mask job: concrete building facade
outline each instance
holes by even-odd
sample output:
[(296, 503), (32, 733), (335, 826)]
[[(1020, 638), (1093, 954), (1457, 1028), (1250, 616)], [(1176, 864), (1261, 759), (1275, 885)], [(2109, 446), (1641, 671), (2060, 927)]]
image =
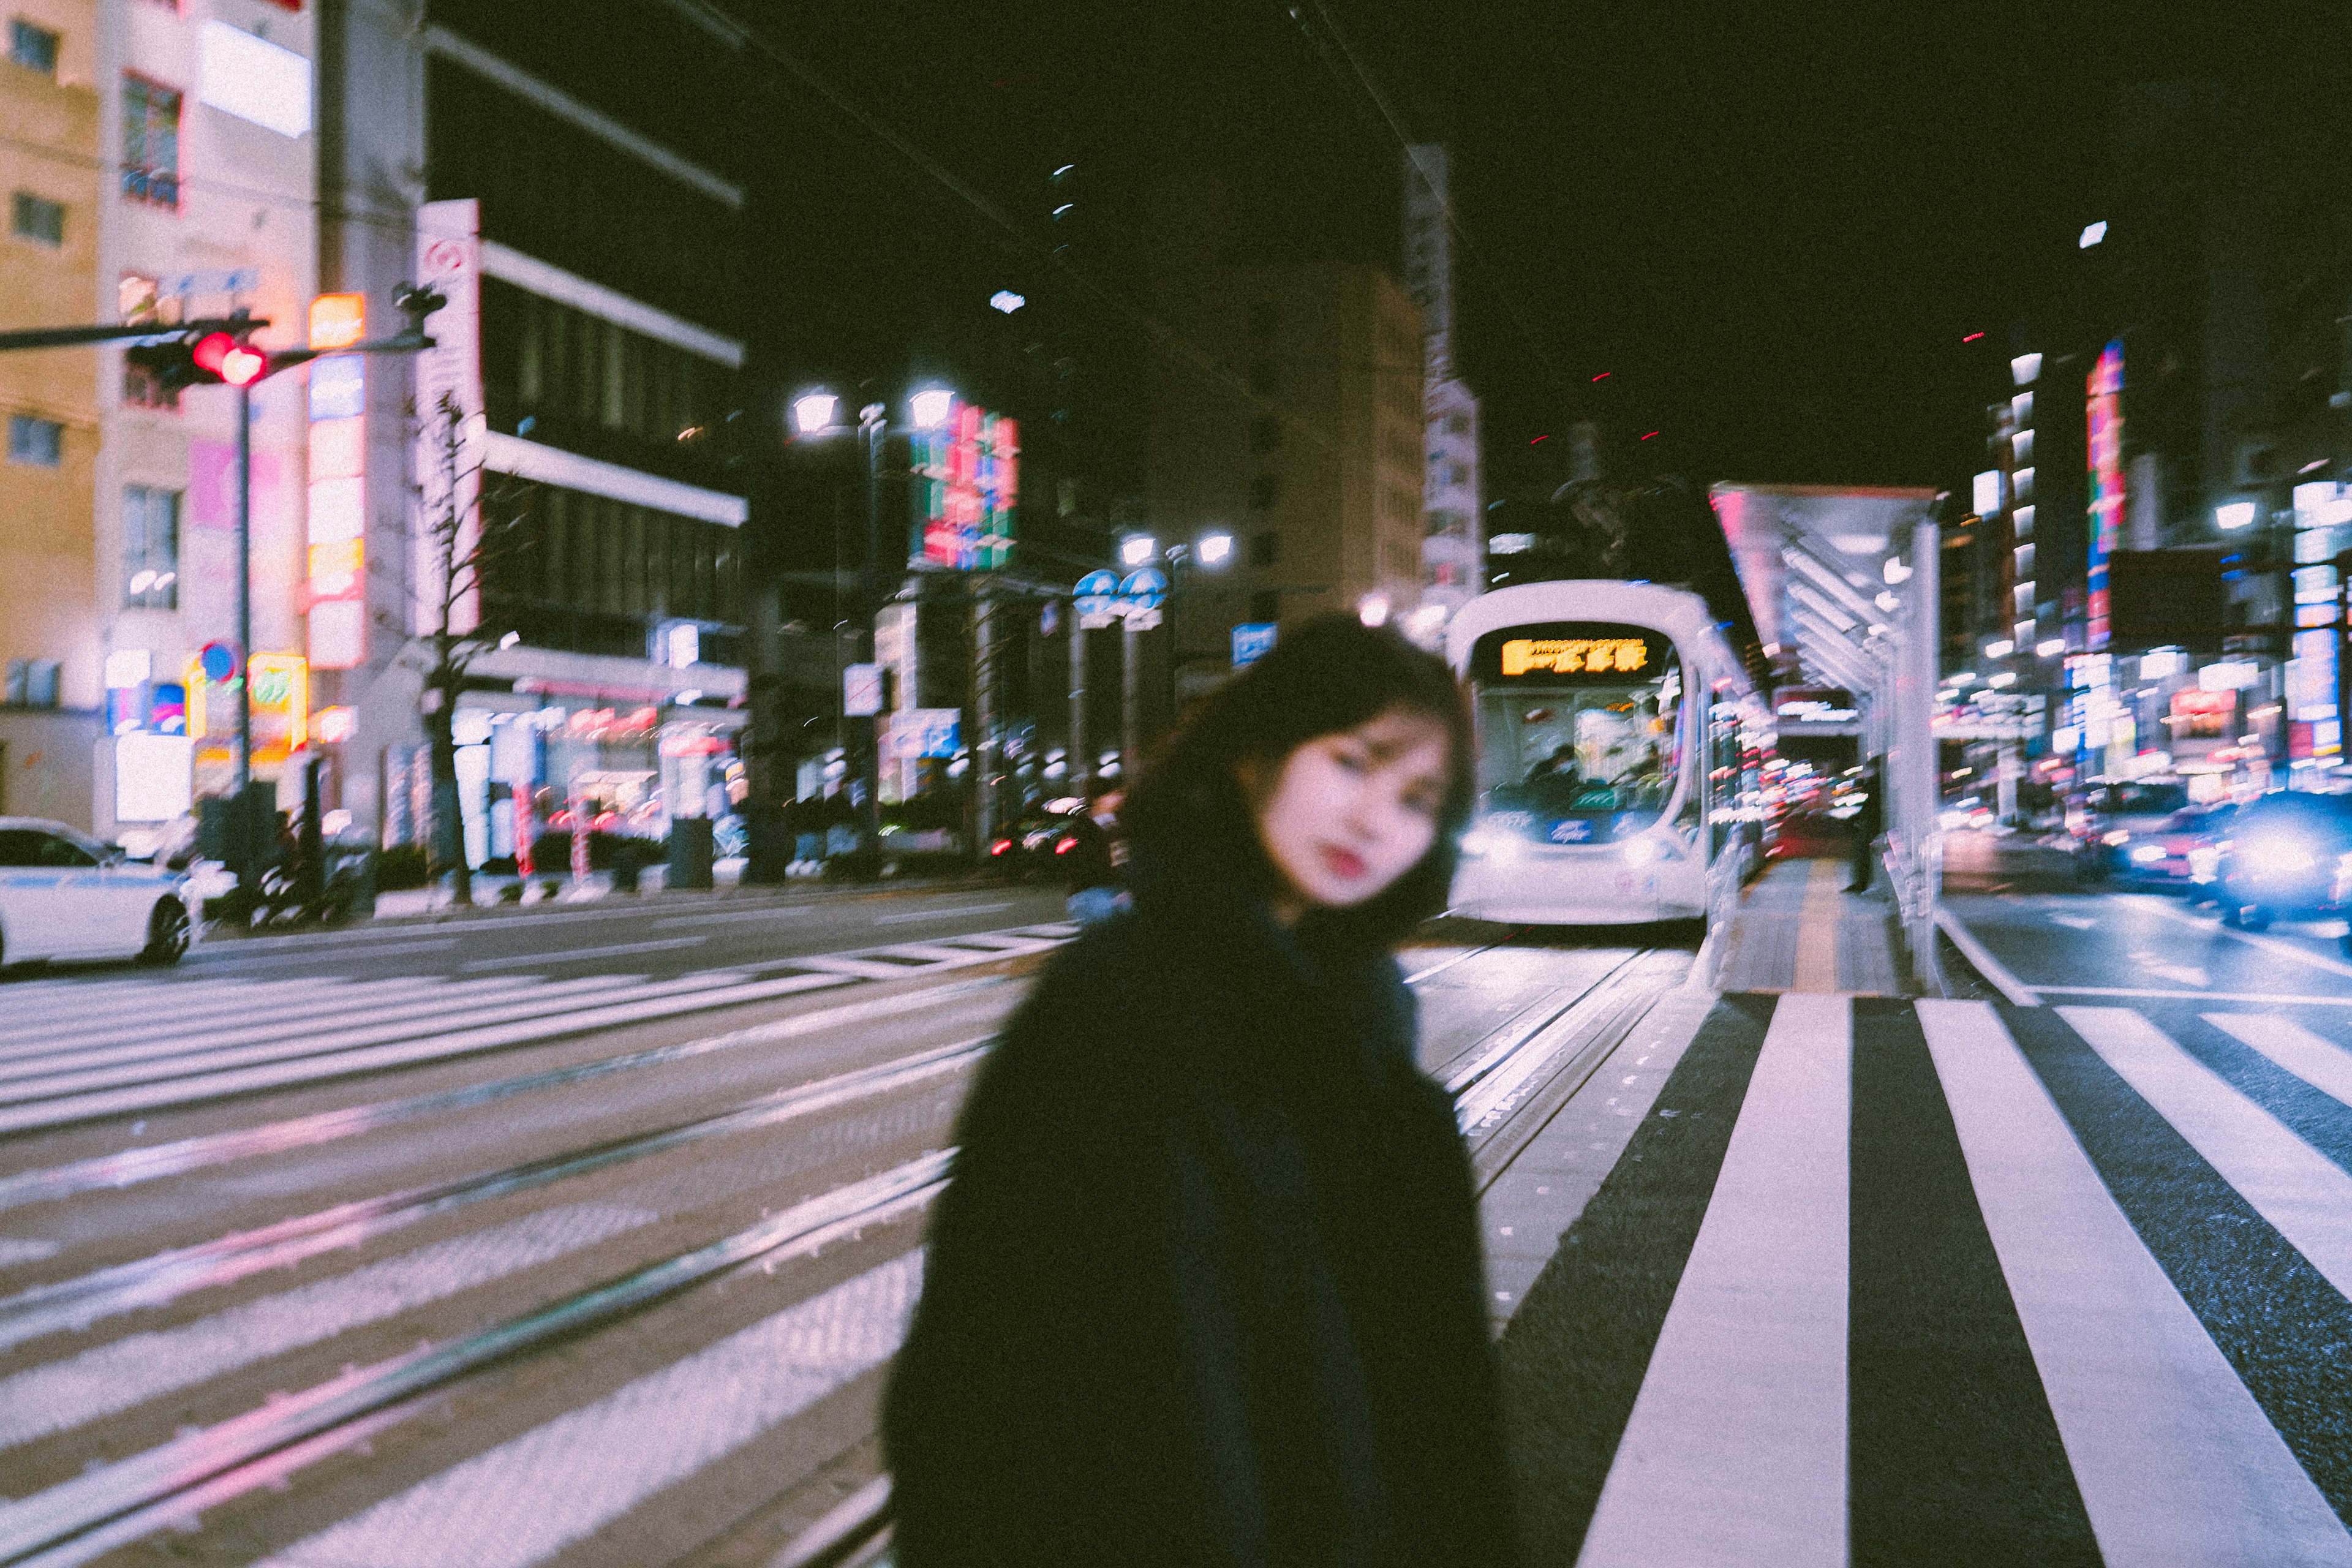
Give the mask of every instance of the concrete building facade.
[(1150, 526), (1161, 542), (1180, 543), (1213, 531), (1231, 532), (1236, 543), (1230, 565), (1188, 573), (1178, 610), (1180, 692), (1205, 689), (1231, 668), (1232, 630), (1237, 624), (1281, 624), (1324, 609), (1352, 608), (1371, 620), (1408, 617), (1422, 602), (1425, 348), (1422, 312), (1393, 276), (1374, 267), (1335, 263), (1290, 268), (1234, 269), (1213, 275), (1200, 294), (1190, 335), (1215, 362), (1214, 374), (1190, 374), (1163, 390), (1153, 429)]

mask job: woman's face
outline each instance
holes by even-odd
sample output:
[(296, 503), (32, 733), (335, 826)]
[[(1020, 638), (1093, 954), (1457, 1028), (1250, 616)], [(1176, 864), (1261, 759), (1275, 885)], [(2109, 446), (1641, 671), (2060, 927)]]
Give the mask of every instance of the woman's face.
[(1295, 749), (1270, 780), (1247, 778), (1263, 847), (1287, 885), (1276, 910), (1286, 921), (1311, 907), (1343, 908), (1360, 904), (1381, 894), (1422, 859), (1433, 844), (1445, 791), (1449, 742), (1446, 730), (1433, 718), (1393, 710), (1352, 729), (1315, 737)]

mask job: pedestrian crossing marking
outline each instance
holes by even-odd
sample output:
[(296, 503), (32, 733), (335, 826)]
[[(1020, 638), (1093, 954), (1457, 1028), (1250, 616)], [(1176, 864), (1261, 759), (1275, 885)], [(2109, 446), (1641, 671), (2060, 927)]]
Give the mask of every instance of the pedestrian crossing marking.
[(2202, 1016), (2207, 1022), (2221, 1028), (2286, 1071), (2347, 1106), (2352, 1108), (2352, 1054), (2290, 1020), (2262, 1015), (2208, 1014)]
[(2032, 1068), (1990, 1004), (1927, 1000), (1916, 1006), (1979, 1199), (2101, 1549), (2110, 1568), (2191, 1563), (2215, 1568), (2280, 1564), (2352, 1565), (2352, 1538), (2136, 1231)]
[(2313, 1265), (2338, 1292), (2352, 1297), (2352, 1178), (2267, 1111), (2137, 1014), (2116, 1009), (2066, 1007), (2059, 1012), (2119, 1075), (2190, 1143), (2252, 1207)]
[[(1791, 994), (1776, 1008), (1704, 1221), (1685, 1268), (1579, 1560), (1587, 1568), (1657, 1563), (1842, 1564), (1845, 1561), (1847, 1187), (1852, 1038), (1846, 1002), (1843, 997)], [(1693, 1476), (1705, 1476), (1712, 1505), (1692, 1509), (1687, 1490)]]

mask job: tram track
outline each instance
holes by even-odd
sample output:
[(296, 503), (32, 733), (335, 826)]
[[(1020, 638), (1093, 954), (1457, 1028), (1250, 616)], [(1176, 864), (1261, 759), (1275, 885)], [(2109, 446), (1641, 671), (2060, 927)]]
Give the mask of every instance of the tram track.
[[(836, 1240), (919, 1214), (945, 1185), (954, 1150), (943, 1148), (803, 1201), (768, 1219), (440, 1343), (370, 1363), (0, 1507), (0, 1565), (68, 1568), (264, 1489), (283, 1489), (293, 1474), (337, 1454), (364, 1449), (380, 1435), (443, 1403), (468, 1381), (753, 1268), (772, 1272)], [(437, 1184), (412, 1187), (141, 1259), (0, 1301), (0, 1348), (368, 1239), (425, 1218), (732, 1133), (752, 1131), (947, 1079), (984, 1058), (993, 1035), (957, 1041), (747, 1100), (715, 1113)], [(1590, 982), (1541, 996), (1443, 1064), (1441, 1081), (1458, 1098), (1482, 1192), (1621, 1042), (1657, 993), (1644, 990), (1660, 952), (1631, 952)], [(761, 1038), (920, 1006), (920, 992), (545, 1072), (89, 1160), (0, 1180), (0, 1208), (136, 1183), (347, 1137), (374, 1127), (677, 1060)], [(873, 1548), (887, 1483), (857, 1495), (866, 1512), (844, 1505), (779, 1561), (812, 1563), (864, 1561)], [(1507, 948), (1507, 936), (1411, 975), (1416, 984)], [(1006, 982), (993, 978), (941, 988), (967, 994)]]

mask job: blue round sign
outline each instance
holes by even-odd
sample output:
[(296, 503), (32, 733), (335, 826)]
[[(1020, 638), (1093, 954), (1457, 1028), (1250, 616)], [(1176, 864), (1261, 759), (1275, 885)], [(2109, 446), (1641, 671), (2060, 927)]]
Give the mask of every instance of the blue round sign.
[(225, 641), (215, 641), (205, 644), (199, 652), (197, 662), (206, 680), (214, 684), (225, 683), (237, 673), (240, 662), (234, 646)]
[(1157, 608), (1166, 596), (1167, 577), (1159, 567), (1146, 566), (1129, 574), (1121, 585), (1120, 595), (1129, 607), (1147, 610)]
[(1084, 574), (1075, 585), (1075, 602), (1077, 612), (1082, 616), (1108, 614), (1116, 610), (1120, 582), (1115, 573), (1106, 570), (1097, 570)]

